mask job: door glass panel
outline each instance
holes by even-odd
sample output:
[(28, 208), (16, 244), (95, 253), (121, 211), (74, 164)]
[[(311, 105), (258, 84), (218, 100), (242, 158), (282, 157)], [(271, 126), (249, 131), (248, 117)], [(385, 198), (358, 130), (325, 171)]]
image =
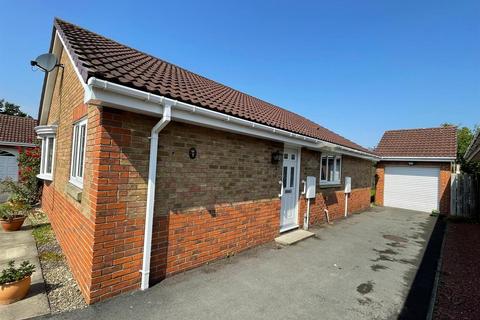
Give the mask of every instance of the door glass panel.
[(287, 182), (288, 167), (286, 166), (284, 166), (283, 169), (283, 187), (286, 188)]
[(294, 169), (295, 169), (292, 165), (290, 175), (290, 188), (293, 188), (294, 186)]

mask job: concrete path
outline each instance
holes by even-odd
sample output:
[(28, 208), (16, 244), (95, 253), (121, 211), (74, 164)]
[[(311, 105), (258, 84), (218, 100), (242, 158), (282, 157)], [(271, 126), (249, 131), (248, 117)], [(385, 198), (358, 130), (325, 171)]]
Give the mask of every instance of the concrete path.
[(288, 247), (280, 247), (273, 243), (247, 251), (233, 258), (224, 260), (168, 279), (146, 291), (124, 295), (79, 311), (58, 315), (54, 319), (143, 319), (360, 319), (396, 319), (406, 299), (424, 250), (436, 220), (427, 213), (387, 208), (376, 208), (359, 215), (313, 230), (317, 236)]
[(36, 265), (36, 271), (32, 276), (32, 283), (27, 297), (19, 301), (9, 305), (0, 305), (0, 320), (16, 320), (25, 319), (50, 313), (49, 303), (45, 291), (45, 286), (40, 265), (35, 241), (28, 227), (24, 226), (21, 231), (11, 232), (5, 232), (0, 227), (0, 269), (3, 269), (10, 260), (14, 259), (17, 265), (25, 260), (29, 260), (32, 264)]

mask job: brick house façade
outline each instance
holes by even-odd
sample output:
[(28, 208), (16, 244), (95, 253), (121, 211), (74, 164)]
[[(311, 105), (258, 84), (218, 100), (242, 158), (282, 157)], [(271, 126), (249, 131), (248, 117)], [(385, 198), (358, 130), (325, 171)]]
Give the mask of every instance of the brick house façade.
[(352, 177), (352, 191), (349, 197), (349, 212), (360, 212), (370, 206), (371, 168), (378, 157), (368, 150), (300, 116), (212, 81), (61, 20), (55, 19), (50, 50), (63, 66), (46, 74), (40, 107), (37, 133), (43, 142), (53, 141), (42, 156), (42, 171), (38, 176), (44, 180), (42, 208), (47, 213), (72, 271), (87, 302), (94, 303), (124, 292), (142, 288), (169, 276), (272, 240), (281, 232), (303, 226), (307, 203), (302, 193), (302, 181), (309, 175), (317, 178), (317, 194), (311, 205), (310, 225), (323, 223), (326, 208), (332, 220), (344, 216), (343, 177)]

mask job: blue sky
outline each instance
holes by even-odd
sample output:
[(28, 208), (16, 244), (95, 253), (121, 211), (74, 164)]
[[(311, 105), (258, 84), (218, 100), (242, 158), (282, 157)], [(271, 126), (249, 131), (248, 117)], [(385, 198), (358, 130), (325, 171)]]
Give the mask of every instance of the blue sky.
[(0, 97), (21, 105), (31, 115), (36, 116), (44, 74), (30, 70), (29, 61), (49, 49), (53, 18), (57, 16), (215, 80), (300, 114), (367, 147), (375, 146), (385, 129), (431, 127), (446, 122), (470, 126), (480, 122), (480, 1), (409, 1), (207, 1), (30, 1), (15, 0), (1, 3), (2, 25), (0, 29)]

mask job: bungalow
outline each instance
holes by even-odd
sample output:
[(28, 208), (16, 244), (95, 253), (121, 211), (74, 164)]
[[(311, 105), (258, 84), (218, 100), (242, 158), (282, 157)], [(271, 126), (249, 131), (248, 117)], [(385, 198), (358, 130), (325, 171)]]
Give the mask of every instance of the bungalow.
[(351, 177), (351, 191), (348, 195), (348, 213), (359, 212), (370, 207), (371, 167), (378, 158), (374, 153), (303, 117), (62, 20), (55, 18), (50, 49), (62, 65), (46, 75), (40, 104), (38, 134), (44, 146), (42, 171), (39, 176), (45, 181), (41, 208), (47, 213), (74, 275), (87, 302), (93, 303), (121, 293), (142, 288), (169, 276), (272, 240), (280, 233), (303, 226), (307, 203), (302, 191), (307, 176), (316, 178), (316, 193), (310, 204), (309, 225), (323, 223), (327, 209), (331, 219), (343, 218), (345, 208), (344, 177)]
[(375, 201), (377, 205), (381, 205), (428, 212), (437, 211), (448, 214), (450, 210), (450, 193), (451, 175), (456, 160), (457, 146), (456, 127), (452, 126), (447, 127), (395, 130), (385, 132), (375, 151), (381, 158), (377, 165), (376, 174), (376, 196)]
[[(21, 149), (25, 148), (31, 148), (35, 147), (35, 128), (37, 121), (31, 118), (0, 114), (0, 181), (7, 179), (18, 180), (19, 170), (17, 158)], [(8, 198), (8, 193), (0, 193), (0, 202), (6, 201)]]

